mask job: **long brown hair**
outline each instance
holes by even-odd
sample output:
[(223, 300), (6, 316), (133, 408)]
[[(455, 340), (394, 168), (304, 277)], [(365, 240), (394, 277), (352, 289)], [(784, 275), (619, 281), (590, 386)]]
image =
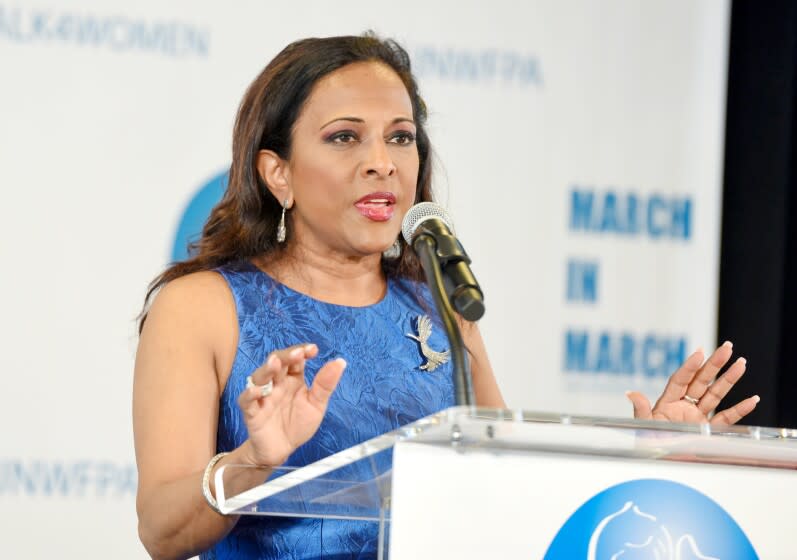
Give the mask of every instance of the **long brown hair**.
[[(416, 128), (416, 143), (419, 154), (419, 172), (414, 203), (432, 200), (431, 184), (432, 174), (431, 147), (425, 128), (427, 109), (419, 93), (407, 52), (395, 41), (381, 39), (369, 32), (361, 36), (348, 36), (303, 39), (290, 44), (271, 61), (248, 88), (240, 105), (234, 126), (231, 164), (227, 189), (221, 201), (215, 206), (203, 228), (201, 238), (189, 246), (189, 259), (172, 264), (151, 282), (139, 321), (139, 332), (143, 327), (149, 304), (154, 293), (168, 282), (194, 272), (214, 269), (227, 263), (259, 256), (276, 256), (283, 247), (275, 241), (275, 233), (282, 210), (280, 204), (268, 190), (256, 169), (256, 160), (259, 150), (272, 150), (285, 160), (290, 158), (292, 129), (313, 87), (321, 78), (342, 67), (355, 62), (376, 61), (391, 67), (404, 83), (411, 100)], [(399, 276), (419, 280), (424, 276), (416, 257), (401, 238), (402, 254), (398, 260), (382, 260), (383, 269), (388, 276)], [(290, 236), (291, 226), (289, 218), (286, 224)]]

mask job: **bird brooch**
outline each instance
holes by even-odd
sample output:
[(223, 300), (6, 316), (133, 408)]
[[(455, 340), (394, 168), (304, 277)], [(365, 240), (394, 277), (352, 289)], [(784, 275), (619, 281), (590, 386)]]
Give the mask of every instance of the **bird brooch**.
[(427, 315), (420, 315), (416, 321), (417, 335), (408, 333), (406, 336), (417, 341), (420, 345), (420, 349), (422, 354), (427, 361), (420, 365), (420, 369), (431, 372), (441, 365), (449, 361), (450, 357), (449, 350), (439, 352), (432, 349), (427, 342), (432, 333), (432, 323), (430, 319)]

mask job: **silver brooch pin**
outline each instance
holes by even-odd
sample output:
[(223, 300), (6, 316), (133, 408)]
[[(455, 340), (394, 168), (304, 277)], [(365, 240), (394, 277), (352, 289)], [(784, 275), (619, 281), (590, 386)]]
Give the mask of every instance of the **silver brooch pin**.
[(406, 336), (419, 342), (422, 355), (426, 358), (426, 362), (420, 365), (420, 369), (431, 372), (441, 365), (449, 361), (449, 350), (442, 352), (435, 351), (429, 346), (427, 341), (431, 335), (432, 329), (432, 323), (430, 319), (427, 315), (420, 315), (416, 321), (416, 327), (418, 331), (418, 335), (410, 334), (406, 334)]

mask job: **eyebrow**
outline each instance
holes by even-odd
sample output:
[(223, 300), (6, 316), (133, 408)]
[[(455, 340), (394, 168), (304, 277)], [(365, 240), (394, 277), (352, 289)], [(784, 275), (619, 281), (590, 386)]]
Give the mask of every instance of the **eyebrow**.
[[(333, 123), (339, 121), (343, 121), (359, 123), (365, 123), (364, 119), (356, 117), (350, 116), (346, 116), (333, 119), (321, 126), (319, 130), (320, 130)], [(390, 124), (396, 124), (400, 122), (408, 122), (414, 125), (416, 124), (413, 119), (405, 117), (396, 117)]]

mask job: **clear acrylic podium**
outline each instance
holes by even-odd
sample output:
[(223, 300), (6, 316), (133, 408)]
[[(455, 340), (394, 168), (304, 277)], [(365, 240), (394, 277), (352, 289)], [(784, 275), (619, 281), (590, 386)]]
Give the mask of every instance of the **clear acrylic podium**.
[[(749, 427), (693, 425), (464, 407), (453, 407), (303, 467), (275, 469), (266, 481), (251, 488), (236, 487), (230, 482), (248, 466), (226, 465), (215, 473), (215, 486), (220, 509), (227, 514), (367, 520), (379, 525), (378, 558), (464, 557), (541, 558), (570, 514), (601, 489), (636, 479), (673, 481), (707, 495), (732, 516), (751, 541), (760, 558), (789, 558), (795, 548), (781, 539), (797, 517), (797, 430)], [(719, 558), (699, 550), (692, 530), (681, 542), (692, 545), (696, 558)], [(586, 558), (599, 558), (594, 527)], [(481, 551), (480, 544), (485, 538), (496, 540)], [(474, 530), (481, 534), (470, 543), (466, 542)], [(768, 519), (761, 519), (761, 508), (766, 507)], [(657, 504), (666, 499), (666, 489), (657, 499)], [(655, 558), (683, 557), (662, 553)], [(535, 534), (527, 543), (524, 533)], [(492, 529), (489, 522), (500, 518)]]

